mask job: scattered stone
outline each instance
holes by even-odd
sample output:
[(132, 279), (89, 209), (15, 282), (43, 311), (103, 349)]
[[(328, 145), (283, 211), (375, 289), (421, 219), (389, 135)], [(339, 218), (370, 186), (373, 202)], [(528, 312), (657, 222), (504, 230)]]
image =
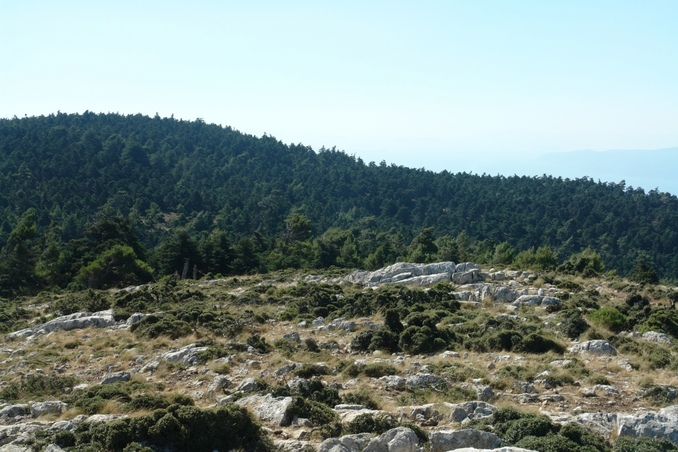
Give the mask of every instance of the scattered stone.
[(297, 343), (301, 343), (301, 339), (299, 334), (296, 332), (291, 332), (283, 335), (283, 339), (285, 340), (289, 340)]
[(209, 397), (214, 397), (218, 394), (223, 394), (225, 389), (228, 389), (233, 384), (229, 378), (223, 375), (217, 375), (214, 379), (212, 383), (207, 389), (207, 393)]
[(497, 407), (482, 401), (472, 401), (458, 404), (451, 404), (446, 402), (443, 404), (450, 408), (450, 412), (448, 419), (453, 422), (462, 422), (467, 419), (481, 419), (492, 415), (499, 410)]
[(573, 353), (586, 354), (591, 354), (601, 356), (617, 356), (617, 351), (609, 342), (602, 340), (592, 340), (576, 344), (570, 347), (569, 352)]
[(574, 363), (574, 360), (568, 359), (562, 359), (560, 360), (556, 360), (549, 362), (550, 366), (559, 368), (563, 368)]
[(322, 442), (318, 448), (318, 452), (359, 452), (364, 450), (369, 443), (372, 436), (370, 433), (358, 433), (360, 434), (347, 435), (337, 438), (329, 438)]
[(131, 315), (130, 316), (126, 321), (127, 322), (125, 322), (128, 327), (133, 325), (134, 324), (139, 322), (149, 315), (147, 314), (139, 313), (135, 313)]
[(642, 334), (642, 339), (648, 341), (657, 343), (661, 343), (671, 345), (672, 341), (671, 337), (667, 334), (653, 331), (649, 331)]
[(179, 362), (188, 365), (197, 365), (200, 361), (200, 354), (207, 351), (209, 347), (200, 347), (195, 344), (190, 344), (176, 351), (164, 353), (158, 357), (162, 360), (173, 362)]
[(126, 382), (130, 380), (131, 376), (129, 372), (123, 371), (107, 374), (101, 382), (101, 384), (110, 384), (120, 382)]
[(253, 378), (246, 378), (236, 387), (235, 391), (238, 392), (242, 392), (246, 393), (253, 392), (257, 391), (259, 387), (255, 379)]
[(435, 385), (441, 382), (441, 377), (428, 373), (418, 373), (412, 376), (411, 376), (406, 379), (406, 384), (408, 388), (418, 388)]
[(273, 397), (271, 394), (259, 395), (254, 394), (240, 399), (235, 404), (245, 407), (253, 413), (262, 423), (281, 427), (290, 425), (293, 417), (289, 410), (293, 402), (293, 397)]
[(538, 306), (542, 303), (543, 297), (538, 295), (523, 295), (518, 297), (513, 304), (517, 306)]
[(406, 388), (406, 381), (404, 378), (394, 375), (384, 376), (379, 378), (379, 380), (384, 386), (387, 389), (399, 391), (404, 391)]
[(362, 452), (419, 452), (422, 450), (419, 446), (419, 441), (414, 431), (406, 427), (397, 427), (386, 432), (371, 440)]
[(81, 329), (90, 327), (101, 328), (114, 326), (116, 322), (113, 315), (113, 309), (92, 313), (86, 312), (76, 313), (58, 317), (37, 327), (25, 329), (6, 335), (6, 339), (18, 339), (32, 336), (36, 334), (43, 334), (56, 331), (64, 331), (76, 329)]
[(32, 417), (34, 418), (49, 414), (54, 415), (60, 415), (67, 410), (68, 405), (66, 403), (59, 401), (45, 401), (41, 402), (33, 402), (30, 409)]
[(19, 417), (23, 417), (30, 414), (30, 406), (26, 404), (18, 404), (14, 405), (10, 405), (3, 407), (0, 411), (0, 418), (5, 419), (11, 419)]
[(483, 449), (494, 449), (501, 446), (502, 440), (496, 435), (490, 432), (472, 429), (465, 429), (461, 430), (431, 432), (429, 435), (430, 445), (430, 452), (445, 452), (462, 448), (475, 447)]

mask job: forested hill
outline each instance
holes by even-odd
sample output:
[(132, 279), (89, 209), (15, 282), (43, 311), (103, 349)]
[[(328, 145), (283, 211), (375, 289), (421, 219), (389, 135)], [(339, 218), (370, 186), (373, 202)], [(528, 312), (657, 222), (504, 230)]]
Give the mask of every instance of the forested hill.
[[(6, 256), (22, 244), (35, 250), (38, 272), (53, 272), (56, 265), (71, 272), (61, 283), (66, 282), (99, 253), (106, 251), (96, 238), (108, 237), (133, 247), (158, 275), (178, 270), (179, 252), (172, 263), (167, 250), (188, 244), (197, 250), (192, 262), (198, 274), (218, 270), (246, 271), (301, 266), (376, 266), (416, 254), (416, 259), (455, 258), (497, 259), (497, 253), (513, 256), (532, 247), (549, 246), (562, 261), (589, 246), (601, 255), (607, 268), (626, 275), (641, 258), (652, 265), (662, 277), (673, 279), (678, 272), (678, 199), (673, 195), (585, 179), (570, 180), (546, 176), (537, 178), (492, 176), (449, 172), (438, 173), (392, 165), (368, 163), (333, 149), (315, 151), (303, 145), (287, 145), (270, 136), (257, 137), (201, 121), (182, 121), (171, 118), (85, 113), (0, 120), (0, 243)], [(232, 253), (232, 261), (217, 268), (209, 258), (211, 244), (218, 242)], [(100, 231), (102, 224), (117, 230), (110, 237)]]

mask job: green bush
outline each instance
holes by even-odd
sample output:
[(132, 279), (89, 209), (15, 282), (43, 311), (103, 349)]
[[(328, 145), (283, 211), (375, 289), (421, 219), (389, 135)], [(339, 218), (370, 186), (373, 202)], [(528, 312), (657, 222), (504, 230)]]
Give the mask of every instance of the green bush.
[(603, 307), (589, 314), (589, 319), (593, 322), (606, 328), (616, 333), (623, 331), (628, 328), (628, 322), (627, 317), (614, 307)]
[(66, 315), (78, 312), (97, 312), (110, 309), (111, 305), (111, 300), (101, 292), (90, 289), (80, 292), (70, 293), (65, 296), (54, 301), (51, 305), (51, 310), (59, 315)]
[(672, 310), (665, 309), (661, 310), (658, 310), (652, 313), (644, 324), (639, 329), (640, 332), (654, 331), (663, 332), (677, 339), (678, 339), (678, 310)]
[(393, 366), (389, 364), (385, 363), (372, 363), (364, 365), (361, 370), (361, 373), (368, 377), (375, 378), (379, 378), (383, 376), (391, 375), (395, 375), (398, 373), (397, 369)]
[(146, 450), (137, 444), (144, 443), (153, 449), (170, 450), (226, 450), (273, 451), (272, 444), (244, 408), (229, 404), (214, 410), (204, 410), (196, 407), (173, 405), (166, 409), (158, 410), (149, 415), (133, 418), (129, 418), (101, 424), (81, 424), (74, 433), (77, 450), (122, 450), (137, 451)]
[(268, 344), (264, 338), (257, 334), (253, 334), (247, 338), (247, 342), (246, 340), (247, 345), (251, 346), (261, 353), (269, 353), (272, 349), (271, 345)]
[(548, 417), (541, 415), (537, 416), (533, 415), (526, 415), (519, 419), (512, 421), (504, 433), (503, 438), (512, 444), (516, 444), (524, 438), (529, 436), (538, 437), (542, 437), (556, 432), (557, 428)]
[(525, 449), (548, 452), (566, 452), (581, 451), (581, 448), (574, 442), (560, 435), (549, 435), (547, 436), (527, 436), (515, 443), (515, 446)]
[(145, 317), (140, 321), (132, 325), (130, 329), (136, 336), (151, 339), (162, 336), (166, 336), (172, 339), (177, 339), (188, 335), (193, 332), (193, 328), (187, 322), (177, 319), (171, 314), (166, 314), (156, 315), (152, 314)]
[(343, 403), (348, 404), (352, 404), (361, 405), (368, 409), (376, 410), (380, 409), (378, 403), (373, 400), (369, 392), (362, 390), (358, 392), (352, 392), (343, 394), (342, 399)]
[(98, 255), (95, 260), (80, 269), (75, 280), (86, 287), (101, 288), (120, 287), (145, 283), (153, 280), (152, 270), (146, 263), (137, 258), (137, 255), (131, 247), (122, 245), (114, 245), (114, 246)]
[(558, 329), (570, 339), (577, 339), (590, 328), (584, 317), (579, 310), (575, 309), (565, 311), (561, 314), (562, 320), (558, 328)]
[(78, 380), (72, 376), (49, 375), (29, 374), (22, 378), (20, 381), (11, 383), (0, 391), (0, 399), (11, 401), (22, 400), (32, 398), (42, 398), (50, 396), (61, 396), (66, 390), (71, 388), (77, 384)]
[(664, 406), (674, 404), (676, 399), (678, 398), (678, 388), (671, 386), (653, 386), (646, 389), (643, 394), (642, 397), (649, 400), (654, 404), (662, 405)]
[(323, 365), (311, 364), (304, 364), (297, 368), (292, 372), (298, 377), (307, 379), (318, 376), (326, 375), (328, 372), (327, 366)]
[(296, 397), (289, 409), (290, 414), (297, 417), (309, 419), (314, 425), (319, 426), (332, 423), (338, 420), (336, 413), (328, 406), (322, 403), (311, 400), (307, 400), (302, 397)]
[[(592, 452), (595, 451), (604, 452), (608, 450), (607, 444), (604, 438), (600, 435), (576, 423), (568, 423), (561, 426), (558, 435), (566, 438), (570, 440), (580, 447), (585, 447)], [(569, 450), (571, 451), (579, 448), (574, 448)]]
[(663, 439), (644, 437), (635, 438), (623, 437), (618, 437), (614, 442), (612, 450), (615, 452), (674, 452), (678, 451), (678, 447), (667, 440)]
[(369, 349), (373, 336), (374, 332), (369, 330), (363, 331), (355, 335), (352, 340), (350, 346), (352, 351), (366, 351)]
[(556, 342), (541, 335), (536, 333), (530, 333), (523, 338), (515, 351), (519, 351), (528, 353), (541, 354), (551, 351), (561, 354), (564, 352), (565, 348)]
[(344, 426), (344, 430), (347, 434), (370, 433), (378, 435), (394, 428), (398, 427), (398, 423), (389, 415), (381, 415), (363, 414), (356, 417), (355, 419)]

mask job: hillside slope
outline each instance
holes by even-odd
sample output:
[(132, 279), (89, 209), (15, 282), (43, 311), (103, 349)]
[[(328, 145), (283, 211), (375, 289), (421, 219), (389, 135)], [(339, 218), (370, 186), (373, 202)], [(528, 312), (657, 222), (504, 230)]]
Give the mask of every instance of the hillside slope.
[(484, 269), (472, 263), (400, 264), (372, 272), (280, 273), (198, 281), (171, 281), (110, 291), (66, 292), (22, 299), (11, 308), (2, 304), (3, 332), (0, 368), (0, 449), (10, 443), (17, 450), (41, 450), (54, 442), (66, 450), (151, 450), (128, 445), (134, 441), (158, 450), (251, 450), (326, 451), (342, 437), (357, 452), (383, 432), (399, 426), (416, 430), (419, 446), (427, 437), (433, 452), (468, 447), (511, 445), (533, 450), (601, 451), (678, 451), (678, 390), (676, 341), (678, 337), (678, 311), (670, 307), (676, 289), (658, 285), (640, 285), (618, 278), (583, 279), (560, 274)]

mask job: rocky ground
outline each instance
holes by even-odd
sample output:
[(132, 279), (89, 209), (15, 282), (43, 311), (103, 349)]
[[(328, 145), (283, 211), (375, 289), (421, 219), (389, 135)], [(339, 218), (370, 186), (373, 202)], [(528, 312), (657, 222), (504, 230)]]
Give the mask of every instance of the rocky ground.
[[(588, 278), (491, 269), (486, 271), (476, 264), (401, 264), (374, 272), (358, 272), (348, 275), (319, 275), (284, 274), (178, 283), (170, 289), (184, 294), (162, 304), (158, 287), (133, 288), (105, 293), (51, 294), (19, 301), (14, 312), (21, 312), (21, 319), (11, 324), (0, 351), (0, 451), (69, 449), (69, 445), (39, 432), (77, 431), (78, 425), (146, 415), (176, 396), (190, 398), (197, 407), (208, 409), (235, 403), (249, 410), (279, 450), (388, 451), (495, 449), (511, 444), (500, 431), (481, 423), (499, 411), (513, 408), (524, 413), (545, 415), (556, 425), (575, 423), (602, 436), (611, 449), (618, 437), (655, 437), (678, 445), (678, 415), (675, 341), (669, 315), (672, 288), (640, 286), (618, 278)], [(393, 286), (407, 286), (417, 293), (443, 281), (446, 297), (458, 303), (453, 315), (437, 312), (438, 328), (447, 332), (445, 348), (419, 354), (356, 346), (358, 336), (385, 326), (383, 310), (364, 316), (337, 316), (341, 299)], [(313, 299), (307, 288), (328, 286), (335, 292), (329, 307), (302, 312), (303, 301)], [(331, 419), (299, 406), (301, 396), (332, 404)], [(54, 306), (92, 306), (92, 297), (112, 307), (94, 313), (80, 312), (64, 315)], [(513, 326), (506, 346), (475, 334), (476, 327), (495, 338), (508, 320)], [(534, 349), (526, 346), (527, 326), (556, 345)], [(579, 311), (586, 325), (576, 337), (565, 327)], [(357, 432), (367, 419), (380, 420), (388, 428)], [(625, 317), (615, 324), (613, 317), (593, 313), (612, 306)], [(160, 328), (172, 308), (176, 310), (176, 323)], [(511, 334), (525, 340), (521, 347), (511, 345)], [(108, 397), (102, 388), (117, 388), (117, 395)], [(400, 317), (407, 329), (406, 315)]]

